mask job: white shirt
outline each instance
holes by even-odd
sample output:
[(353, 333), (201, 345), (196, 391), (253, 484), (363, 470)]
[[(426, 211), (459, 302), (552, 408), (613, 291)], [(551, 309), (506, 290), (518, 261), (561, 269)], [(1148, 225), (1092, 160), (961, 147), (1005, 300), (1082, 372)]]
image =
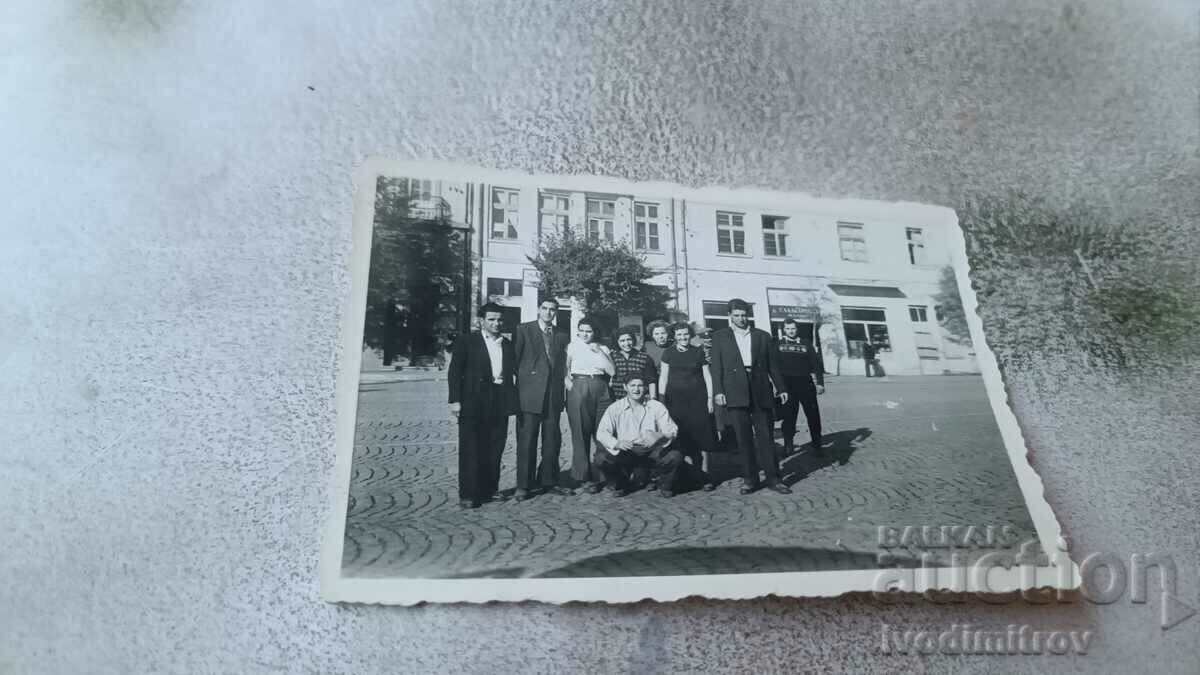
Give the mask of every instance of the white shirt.
[[(567, 358), (569, 366), (569, 374), (597, 375), (606, 373), (612, 375), (614, 368), (609, 358), (604, 355), (608, 354), (607, 347), (593, 343), (586, 343), (579, 339), (575, 339), (569, 345), (567, 351)], [(593, 351), (593, 346), (597, 347), (600, 353)]]
[(748, 368), (752, 365), (752, 349), (751, 330), (748, 328), (744, 330), (731, 326), (735, 341), (740, 352), (744, 366)]
[(489, 355), (494, 383), (499, 384), (503, 384), (503, 354), (502, 347), (503, 335), (498, 335), (494, 338), (484, 331), (480, 334), (482, 334)]
[(646, 400), (640, 405), (635, 405), (626, 397), (611, 404), (603, 414), (597, 427), (596, 440), (611, 454), (616, 455), (620, 452), (614, 448), (619, 441), (628, 440), (640, 445), (644, 434), (657, 433), (671, 439), (675, 438), (679, 430), (663, 404), (654, 400)]

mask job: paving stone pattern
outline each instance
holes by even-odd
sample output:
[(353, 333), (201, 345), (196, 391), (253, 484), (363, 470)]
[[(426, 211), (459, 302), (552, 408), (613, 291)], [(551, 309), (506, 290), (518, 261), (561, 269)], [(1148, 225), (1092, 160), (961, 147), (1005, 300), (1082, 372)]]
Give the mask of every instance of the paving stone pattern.
[[(488, 503), (473, 511), (457, 507), (456, 425), (445, 404), (445, 382), (432, 381), (371, 383), (361, 385), (343, 563), (345, 575), (363, 577), (572, 577), (769, 572), (876, 568), (877, 526), (936, 525), (1012, 526), (1025, 538), (1035, 534), (980, 379), (975, 376), (928, 376), (871, 380), (860, 377), (833, 378), (821, 402), (831, 459), (817, 460), (806, 451), (783, 460), (783, 473), (795, 492), (787, 496), (767, 491), (741, 496), (738, 456), (730, 452), (713, 457), (713, 473), (723, 481), (715, 492), (692, 491), (667, 499), (644, 490), (618, 500), (609, 495), (541, 496), (525, 502)], [(511, 423), (501, 480), (502, 489), (513, 489), (515, 423)], [(570, 443), (564, 414), (563, 473), (569, 468)]]

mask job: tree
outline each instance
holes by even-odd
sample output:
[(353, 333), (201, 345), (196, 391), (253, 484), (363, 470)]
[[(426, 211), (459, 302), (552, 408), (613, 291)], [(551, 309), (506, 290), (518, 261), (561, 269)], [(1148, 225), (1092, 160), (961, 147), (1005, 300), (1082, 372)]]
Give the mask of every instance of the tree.
[[(808, 301), (800, 306), (802, 313), (808, 316), (813, 326), (813, 339), (822, 370), (828, 372), (825, 368), (820, 330), (823, 325), (839, 325), (841, 318), (840, 314), (829, 309), (835, 302), (824, 290), (820, 295), (813, 293), (808, 296)], [(840, 356), (839, 358), (839, 375), (840, 373)]]
[(835, 333), (830, 340), (826, 344), (828, 351), (836, 357), (836, 375), (840, 376), (840, 363), (842, 359), (847, 353), (847, 349), (842, 335)]
[(381, 351), (385, 366), (401, 355), (412, 357), (438, 354), (457, 325), (458, 302), (467, 279), (463, 271), (461, 234), (452, 228), (447, 214), (441, 209), (416, 208), (405, 179), (381, 177), (377, 182), (376, 202), (364, 329), (364, 345)]
[(965, 311), (958, 288), (956, 276), (952, 267), (948, 265), (942, 268), (938, 284), (938, 289), (934, 297), (937, 308), (939, 325), (946, 331), (950, 339), (955, 343), (967, 345), (971, 344), (971, 338)]
[(667, 289), (646, 282), (657, 273), (647, 265), (644, 257), (631, 249), (627, 242), (604, 242), (575, 235), (570, 229), (561, 235), (543, 235), (535, 256), (526, 256), (539, 274), (539, 289), (552, 297), (572, 297), (591, 315), (635, 314), (653, 316), (664, 314), (671, 296)]

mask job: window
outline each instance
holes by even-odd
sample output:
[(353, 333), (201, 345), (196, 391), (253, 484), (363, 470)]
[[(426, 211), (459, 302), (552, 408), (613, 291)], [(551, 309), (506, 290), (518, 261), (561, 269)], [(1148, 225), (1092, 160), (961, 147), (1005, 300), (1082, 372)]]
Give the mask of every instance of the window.
[(927, 312), (927, 308), (924, 306), (908, 306), (909, 314), (911, 322), (916, 322), (923, 323), (928, 321)]
[(523, 285), (521, 279), (487, 278), (487, 296), (498, 296), (519, 297), (523, 295)]
[(864, 262), (868, 261), (865, 237), (862, 224), (854, 223), (838, 223), (838, 233), (842, 260)]
[(721, 253), (745, 254), (745, 245), (744, 218), (744, 214), (718, 211), (716, 215), (717, 222), (718, 250)]
[(923, 234), (923, 230), (919, 228), (906, 228), (907, 245), (909, 258), (912, 265), (922, 265), (927, 264), (925, 254), (925, 246)]
[(881, 308), (842, 308), (842, 321), (847, 347), (847, 353), (850, 358), (862, 358), (862, 349), (865, 344), (872, 344), (879, 352), (891, 352), (890, 340), (885, 311)]
[(428, 180), (401, 178), (399, 182), (401, 192), (408, 195), (410, 199), (415, 200), (429, 201), (432, 197), (432, 181)]
[(640, 250), (660, 251), (660, 233), (659, 208), (658, 204), (638, 203), (634, 206), (635, 226), (635, 247)]
[(787, 256), (786, 244), (787, 236), (786, 228), (788, 219), (784, 217), (763, 215), (762, 220), (764, 255), (769, 256), (783, 257)]
[(518, 235), (517, 229), (519, 206), (519, 194), (516, 190), (500, 188), (492, 188), (492, 203), (491, 234), (492, 238), (509, 239), (516, 239)]
[[(728, 301), (703, 301), (704, 326), (708, 328), (717, 329), (727, 328), (729, 326), (728, 317)], [(754, 328), (754, 303), (748, 303), (750, 307), (748, 314), (749, 318), (748, 325)]]
[(603, 240), (609, 242), (614, 241), (614, 224), (615, 202), (611, 200), (587, 199), (587, 235), (590, 240), (597, 241)]
[(543, 192), (539, 194), (540, 218), (541, 232), (563, 234), (569, 227), (569, 198), (565, 195), (555, 193)]

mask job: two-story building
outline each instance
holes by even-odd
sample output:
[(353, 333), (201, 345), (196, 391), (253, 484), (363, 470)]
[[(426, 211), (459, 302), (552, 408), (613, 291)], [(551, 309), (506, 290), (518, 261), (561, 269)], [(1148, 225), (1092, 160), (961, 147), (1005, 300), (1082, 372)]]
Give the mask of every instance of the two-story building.
[[(952, 263), (942, 222), (913, 222), (889, 216), (886, 208), (861, 209), (842, 201), (805, 199), (801, 205), (784, 193), (772, 199), (748, 200), (729, 190), (712, 200), (685, 197), (668, 186), (634, 193), (530, 185), (436, 180), (421, 188), (431, 202), (449, 210), (452, 223), (471, 229), (475, 263), (472, 307), (489, 300), (506, 307), (505, 330), (535, 317), (538, 302), (537, 275), (529, 262), (543, 234), (571, 228), (578, 234), (608, 241), (628, 241), (658, 273), (650, 282), (670, 290), (674, 312), (711, 327), (727, 326), (726, 303), (735, 296), (751, 303), (754, 323), (778, 336), (786, 317), (799, 321), (803, 336), (819, 339), (830, 371), (839, 357), (843, 374), (863, 374), (862, 346), (873, 343), (888, 374), (978, 372), (973, 349), (954, 340), (939, 326), (937, 299), (942, 269)], [(571, 332), (582, 315), (567, 298), (562, 298), (558, 324)], [(652, 317), (620, 317), (622, 324)]]

